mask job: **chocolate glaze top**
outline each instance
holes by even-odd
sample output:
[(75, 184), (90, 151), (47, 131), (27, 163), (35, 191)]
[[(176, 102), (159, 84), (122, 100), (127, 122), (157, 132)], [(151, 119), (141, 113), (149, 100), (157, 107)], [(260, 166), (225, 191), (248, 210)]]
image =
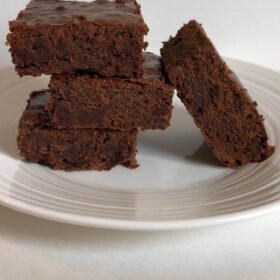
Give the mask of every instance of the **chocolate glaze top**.
[(38, 91), (32, 92), (27, 106), (26, 111), (38, 114), (45, 114), (45, 106), (47, 103), (50, 96), (50, 92), (47, 90), (40, 90), (42, 91)]
[(140, 11), (140, 6), (134, 0), (120, 1), (98, 0), (92, 2), (72, 1), (50, 0), (31, 0), (26, 9), (20, 12), (14, 23), (23, 23), (29, 26), (49, 24), (47, 25), (60, 25), (71, 22), (77, 23), (85, 21), (109, 25), (123, 25), (128, 24), (141, 26), (146, 33), (148, 31)]
[(161, 64), (161, 60), (160, 56), (158, 56), (152, 53), (148, 52), (144, 52), (144, 63), (143, 68), (144, 70), (143, 79), (150, 80), (164, 80), (164, 78)]

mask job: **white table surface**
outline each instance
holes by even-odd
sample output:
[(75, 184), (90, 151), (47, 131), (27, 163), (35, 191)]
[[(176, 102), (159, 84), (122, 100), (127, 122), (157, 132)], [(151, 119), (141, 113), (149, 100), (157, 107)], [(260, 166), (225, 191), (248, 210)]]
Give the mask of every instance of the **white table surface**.
[[(121, 279), (140, 280), (146, 279), (157, 280), (177, 279), (204, 280), (275, 280), (280, 279), (280, 267), (279, 263), (280, 249), (280, 212), (252, 220), (222, 226), (174, 232), (159, 232), (155, 233), (114, 231), (86, 228), (50, 222), (15, 212), (0, 206), (0, 280), (48, 280), (52, 279), (115, 280)], [(216, 0), (208, 1), (208, 8), (205, 0), (188, 1), (178, 0), (171, 1), (141, 0), (146, 20), (151, 30), (149, 38), (150, 50), (158, 51), (161, 41), (166, 40), (170, 34), (174, 34), (181, 24), (191, 18), (196, 18), (203, 22), (210, 36), (215, 42), (222, 55), (241, 59), (262, 65), (280, 71), (280, 19), (279, 15), (280, 5), (279, 0), (260, 0), (232, 1)], [(0, 0), (0, 69), (10, 67), (10, 57), (4, 44), (4, 38), (7, 31), (7, 20), (15, 17), (18, 10), (23, 7), (27, 1), (19, 0)]]

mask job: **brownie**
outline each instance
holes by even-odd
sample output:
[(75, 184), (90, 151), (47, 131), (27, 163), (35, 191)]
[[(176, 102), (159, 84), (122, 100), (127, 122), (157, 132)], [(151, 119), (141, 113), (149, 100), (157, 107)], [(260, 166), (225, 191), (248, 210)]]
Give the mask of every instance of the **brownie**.
[(204, 137), (206, 142), (215, 155), (224, 165), (232, 167), (238, 167), (246, 164), (250, 162), (260, 162), (270, 157), (274, 153), (274, 148), (268, 144), (268, 137), (264, 125), (264, 120), (257, 110), (257, 103), (252, 100), (236, 76), (227, 66), (207, 36), (200, 24), (193, 20), (181, 28), (175, 37), (171, 37), (169, 41), (165, 43), (161, 51), (164, 67), (169, 79), (173, 84), (177, 90), (180, 98), (193, 118), (196, 124), (200, 129)]
[(48, 110), (54, 127), (59, 129), (64, 128), (68, 129), (73, 128), (101, 128), (118, 129), (123, 131), (138, 128), (142, 130), (151, 129), (164, 129), (169, 127), (172, 110), (172, 100), (174, 92), (174, 87), (165, 82), (161, 68), (161, 62), (160, 57), (150, 53), (145, 53), (144, 74), (142, 78), (119, 79), (113, 78), (97, 78), (87, 75), (53, 75), (50, 82), (51, 96), (47, 105)]
[(137, 133), (136, 129), (128, 131), (116, 131), (105, 129), (81, 129), (57, 130), (51, 127), (48, 116), (44, 108), (48, 100), (48, 96), (44, 90), (32, 93), (26, 109), (23, 114), (19, 125), (18, 146), (21, 154), (27, 161), (36, 162), (49, 166), (55, 169), (65, 170), (69, 171), (74, 170), (109, 170), (117, 164), (123, 164), (131, 168), (137, 167), (137, 163), (135, 159), (136, 151)]
[(10, 46), (13, 61), (20, 76), (27, 75), (38, 76), (42, 74), (81, 73), (88, 72), (107, 77), (128, 77), (141, 76), (143, 72), (143, 62), (142, 51), (147, 45), (144, 41), (144, 37), (147, 33), (148, 29), (141, 14), (140, 7), (134, 0), (116, 1), (100, 0), (89, 2), (50, 0), (31, 0), (26, 9), (20, 12), (16, 20), (10, 22), (10, 33), (7, 37), (7, 42)]

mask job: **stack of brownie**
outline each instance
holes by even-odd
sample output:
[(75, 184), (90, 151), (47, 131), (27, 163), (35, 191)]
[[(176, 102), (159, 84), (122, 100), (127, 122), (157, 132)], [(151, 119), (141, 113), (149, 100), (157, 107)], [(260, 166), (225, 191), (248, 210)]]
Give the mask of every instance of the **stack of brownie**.
[(173, 86), (165, 82), (162, 74), (160, 58), (154, 54), (142, 52), (146, 45), (144, 38), (148, 31), (141, 14), (140, 7), (134, 0), (120, 1), (99, 0), (92, 2), (85, 2), (50, 0), (31, 0), (25, 10), (20, 13), (15, 21), (10, 22), (10, 32), (8, 41), (16, 69), (20, 76), (28, 75), (37, 76), (44, 74), (52, 75), (48, 89), (37, 91), (32, 93), (19, 124), (18, 145), (22, 155), (29, 161), (41, 163), (61, 170), (108, 170), (118, 164), (123, 164), (131, 168), (137, 167), (136, 157), (137, 129), (166, 129), (169, 125), (172, 108)]

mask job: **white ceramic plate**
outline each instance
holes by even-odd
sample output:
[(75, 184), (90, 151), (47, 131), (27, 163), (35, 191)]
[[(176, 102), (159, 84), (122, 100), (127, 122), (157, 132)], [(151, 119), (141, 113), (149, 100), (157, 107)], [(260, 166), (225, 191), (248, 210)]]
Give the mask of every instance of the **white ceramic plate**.
[(272, 158), (262, 164), (251, 164), (239, 170), (233, 170), (220, 166), (208, 149), (182, 104), (175, 98), (172, 125), (168, 130), (140, 133), (138, 159), (140, 167), (134, 171), (119, 166), (108, 172), (99, 172), (91, 171), (70, 173), (52, 170), (46, 167), (22, 161), (18, 153), (16, 145), (17, 125), (29, 94), (33, 90), (44, 88), (48, 82), (48, 77), (19, 79), (12, 69), (0, 72), (0, 203), (8, 207), (39, 217), (62, 222), (88, 226), (117, 229), (142, 230), (158, 230), (187, 228), (218, 224), (259, 216), (280, 208), (280, 156), (279, 152), (280, 134), (279, 122), (280, 118), (280, 76), (275, 72), (239, 61), (228, 60), (230, 66), (234, 69), (248, 89), (251, 95), (259, 104), (259, 108), (265, 117), (267, 127), (272, 144), (276, 145), (276, 152)]

